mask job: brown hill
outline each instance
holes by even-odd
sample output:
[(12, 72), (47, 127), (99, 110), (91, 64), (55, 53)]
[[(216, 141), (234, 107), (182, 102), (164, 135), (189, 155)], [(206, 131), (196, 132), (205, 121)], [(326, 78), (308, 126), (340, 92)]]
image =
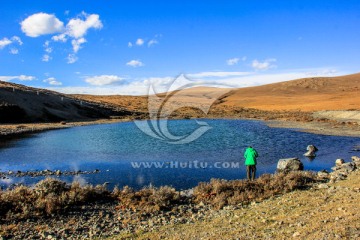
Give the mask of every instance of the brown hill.
[(111, 109), (100, 104), (77, 99), (68, 95), (62, 94), (52, 91), (42, 89), (27, 87), (27, 86), (0, 81), (0, 123), (29, 122), (53, 122), (66, 120), (70, 121), (89, 120), (109, 117), (111, 115), (115, 115), (120, 114)]
[[(186, 113), (190, 116), (199, 116), (183, 107), (190, 106), (199, 107), (213, 103), (213, 99), (218, 99), (213, 106), (213, 112), (220, 116), (235, 116), (233, 112), (242, 108), (249, 108), (270, 111), (278, 110), (293, 111), (305, 111), (309, 112), (323, 110), (344, 110), (355, 109), (360, 110), (360, 74), (355, 74), (347, 76), (307, 78), (253, 87), (234, 89), (226, 89), (202, 87), (183, 90), (173, 95), (169, 102), (174, 106), (180, 108), (180, 112)], [(47, 90), (39, 89), (0, 81), (0, 122), (39, 122), (70, 120), (81, 120), (108, 117), (112, 115), (140, 116), (145, 117), (148, 111), (148, 98), (144, 96), (121, 96), (67, 95)], [(159, 96), (165, 97), (165, 93)]]
[(306, 111), (329, 110), (337, 110), (360, 109), (360, 74), (349, 75), (336, 77), (324, 77), (308, 78), (277, 83), (254, 87), (242, 88), (234, 90), (221, 98), (221, 105), (239, 106), (264, 110), (299, 110)]

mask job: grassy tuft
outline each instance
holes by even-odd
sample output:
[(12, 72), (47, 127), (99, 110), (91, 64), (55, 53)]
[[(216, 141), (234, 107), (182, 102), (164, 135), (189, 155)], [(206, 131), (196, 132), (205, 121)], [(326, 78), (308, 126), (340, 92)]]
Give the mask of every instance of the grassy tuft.
[(136, 191), (126, 186), (121, 191), (117, 190), (113, 192), (113, 195), (116, 191), (116, 196), (119, 201), (118, 208), (124, 209), (125, 208), (129, 208), (138, 211), (142, 211), (148, 213), (152, 213), (157, 212), (161, 210), (168, 210), (172, 208), (176, 204), (180, 202), (180, 194), (175, 189), (168, 186), (164, 186), (159, 188), (151, 187), (147, 187), (140, 190)]
[(227, 205), (240, 205), (247, 204), (253, 201), (260, 201), (276, 195), (281, 194), (305, 187), (310, 183), (316, 180), (315, 174), (308, 172), (304, 172), (291, 172), (287, 174), (283, 173), (275, 174), (276, 175), (265, 174), (254, 181), (242, 180), (232, 180), (230, 181), (218, 179), (213, 179), (208, 183), (200, 183), (194, 190), (194, 201), (198, 203), (202, 202), (206, 204), (209, 204), (218, 209), (220, 209)]
[(78, 182), (71, 183), (73, 184), (67, 187), (66, 183), (52, 178), (48, 178), (41, 181), (32, 188), (24, 186), (19, 186), (11, 190), (4, 191), (0, 191), (0, 217), (5, 218), (16, 218), (20, 219), (41, 216), (46, 216), (61, 212), (73, 206), (91, 202), (101, 199), (106, 199), (110, 197), (110, 193), (106, 189), (106, 188), (100, 185), (94, 187), (90, 185), (83, 187), (82, 188)]

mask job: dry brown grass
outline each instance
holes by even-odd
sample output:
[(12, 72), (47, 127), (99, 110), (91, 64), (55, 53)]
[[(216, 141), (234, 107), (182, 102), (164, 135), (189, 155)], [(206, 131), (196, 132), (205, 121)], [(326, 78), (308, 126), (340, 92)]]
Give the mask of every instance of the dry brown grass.
[(165, 226), (153, 231), (119, 235), (110, 239), (183, 239), (207, 239), (211, 240), (226, 239), (314, 239), (359, 239), (360, 235), (360, 221), (359, 206), (360, 192), (359, 188), (360, 184), (360, 171), (352, 173), (347, 179), (333, 184), (329, 184), (329, 189), (321, 189), (313, 188), (303, 191), (293, 191), (280, 196), (274, 197), (259, 203), (248, 205), (242, 208), (234, 210), (221, 210), (212, 218), (190, 224), (173, 224)]
[(170, 210), (175, 205), (179, 203), (181, 199), (179, 193), (173, 188), (166, 186), (158, 188), (152, 187), (146, 187), (138, 191), (134, 191), (134, 190), (128, 187), (123, 187), (122, 191), (116, 190), (113, 193), (117, 198), (119, 202), (118, 208), (122, 209), (125, 208), (129, 208), (134, 210), (143, 212), (148, 213), (152, 213), (157, 212), (163, 210)]
[(90, 185), (83, 187), (81, 187), (79, 183), (75, 182), (69, 186), (64, 182), (52, 178), (48, 178), (36, 184), (34, 188), (32, 188), (25, 186), (19, 186), (11, 190), (3, 191), (0, 192), (0, 216), (7, 219), (16, 218), (20, 219), (32, 217), (47, 216), (56, 213), (64, 212), (67, 209), (73, 206), (96, 201), (100, 199), (110, 199), (110, 194), (102, 184), (94, 187)]
[(289, 174), (281, 173), (272, 175), (268, 174), (263, 175), (254, 181), (242, 180), (232, 180), (230, 181), (218, 179), (213, 179), (208, 183), (201, 183), (194, 189), (195, 201), (196, 203), (202, 202), (213, 206), (218, 209), (220, 209), (227, 205), (245, 205), (253, 201), (261, 201), (270, 197), (288, 192), (305, 187), (316, 180), (316, 176), (311, 172), (303, 172), (290, 172)]
[(78, 182), (74, 182), (70, 185), (56, 179), (48, 178), (39, 182), (32, 188), (25, 186), (19, 186), (13, 189), (4, 191), (0, 191), (0, 216), (6, 219), (22, 219), (32, 217), (48, 216), (57, 213), (62, 213), (73, 207), (82, 205), (97, 201), (110, 200), (118, 202), (117, 209), (131, 209), (138, 212), (149, 213), (156, 213), (162, 211), (170, 211), (175, 207), (182, 204), (187, 204), (192, 202), (197, 203), (203, 202), (219, 209), (227, 205), (245, 205), (253, 201), (260, 201), (267, 198), (294, 190), (306, 187), (309, 183), (314, 182), (316, 178), (314, 174), (309, 172), (292, 172), (288, 174), (282, 173), (273, 175), (267, 174), (262, 176), (254, 181), (240, 180), (235, 180), (229, 181), (225, 180), (213, 179), (208, 183), (200, 183), (194, 190), (193, 198), (181, 197), (179, 192), (173, 188), (168, 186), (164, 186), (159, 188), (153, 187), (146, 187), (137, 191), (126, 186), (121, 191), (116, 187), (111, 193), (102, 185), (93, 186), (91, 185), (81, 186)]

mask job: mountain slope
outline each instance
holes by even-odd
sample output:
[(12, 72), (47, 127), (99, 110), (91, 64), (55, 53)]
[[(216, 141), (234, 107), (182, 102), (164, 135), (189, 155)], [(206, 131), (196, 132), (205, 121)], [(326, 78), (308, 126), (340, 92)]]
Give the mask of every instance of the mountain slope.
[(117, 114), (110, 108), (105, 107), (100, 104), (96, 104), (91, 102), (79, 100), (70, 96), (47, 90), (28, 87), (22, 85), (4, 82), (0, 81), (0, 123), (27, 122), (53, 122), (67, 120), (72, 121), (105, 118)]
[(299, 110), (306, 111), (329, 110), (337, 110), (360, 109), (360, 74), (354, 74), (345, 76), (333, 77), (328, 77), (308, 78), (283, 82), (254, 87), (242, 88), (234, 90), (221, 98), (222, 105), (243, 106), (241, 107), (255, 108), (265, 110)]

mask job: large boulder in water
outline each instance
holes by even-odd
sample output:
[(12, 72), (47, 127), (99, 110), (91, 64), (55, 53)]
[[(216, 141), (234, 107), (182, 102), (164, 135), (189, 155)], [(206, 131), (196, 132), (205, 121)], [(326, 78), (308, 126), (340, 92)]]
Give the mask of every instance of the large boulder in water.
[(278, 162), (277, 167), (277, 171), (280, 172), (286, 172), (295, 171), (299, 171), (304, 169), (303, 163), (297, 158), (289, 158), (285, 159), (280, 159)]

